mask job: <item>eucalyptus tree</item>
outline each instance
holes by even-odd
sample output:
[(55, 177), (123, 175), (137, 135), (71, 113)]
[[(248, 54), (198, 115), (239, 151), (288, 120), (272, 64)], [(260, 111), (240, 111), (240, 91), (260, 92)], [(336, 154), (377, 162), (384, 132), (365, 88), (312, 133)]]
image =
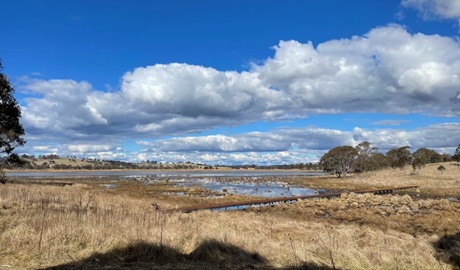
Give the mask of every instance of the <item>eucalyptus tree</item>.
[(378, 153), (378, 149), (376, 146), (372, 146), (368, 141), (365, 141), (360, 143), (354, 148), (357, 150), (358, 156), (355, 162), (354, 163), (354, 167), (356, 172), (363, 172), (373, 170), (375, 169), (375, 164), (373, 164), (373, 157)]
[(412, 165), (414, 169), (418, 169), (419, 170), (427, 164), (432, 163), (436, 163), (442, 161), (442, 158), (440, 154), (433, 150), (425, 148), (420, 148), (412, 154), (413, 159), (412, 160)]
[(320, 160), (320, 164), (325, 171), (333, 171), (337, 177), (341, 178), (342, 177), (346, 177), (351, 170), (353, 164), (358, 157), (358, 151), (354, 148), (350, 146), (338, 146), (328, 151)]
[(410, 151), (410, 146), (402, 146), (404, 147), (395, 148), (388, 151), (386, 155), (391, 167), (393, 168), (397, 168), (404, 169), (405, 166), (409, 164), (412, 159), (412, 155)]

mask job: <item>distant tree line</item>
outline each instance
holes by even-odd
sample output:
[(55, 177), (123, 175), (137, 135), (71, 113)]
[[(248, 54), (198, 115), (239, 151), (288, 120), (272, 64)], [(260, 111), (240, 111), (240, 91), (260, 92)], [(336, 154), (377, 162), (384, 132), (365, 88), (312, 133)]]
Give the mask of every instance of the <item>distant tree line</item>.
[(200, 169), (216, 169), (219, 167), (226, 167), (232, 169), (287, 170), (297, 169), (300, 170), (321, 170), (334, 173), (339, 177), (343, 177), (352, 172), (356, 173), (372, 171), (390, 167), (403, 169), (410, 164), (413, 169), (419, 171), (427, 164), (432, 163), (452, 161), (460, 162), (460, 144), (453, 155), (445, 154), (440, 154), (433, 150), (425, 148), (421, 148), (412, 153), (409, 146), (403, 146), (398, 148), (390, 149), (385, 155), (379, 152), (378, 148), (366, 141), (359, 144), (355, 147), (349, 146), (338, 146), (328, 151), (321, 159), (319, 163), (304, 163), (260, 166), (253, 164), (252, 165), (214, 166), (189, 162), (169, 163), (164, 164), (160, 162), (147, 160), (139, 163), (91, 158), (81, 158), (79, 159), (75, 156), (67, 156), (65, 163), (59, 155), (55, 154), (34, 156), (25, 154), (20, 156), (16, 155), (16, 162), (5, 162), (6, 157), (0, 158), (0, 163), (3, 163), (3, 168), (8, 169), (15, 169), (19, 167), (23, 169), (34, 170), (45, 170), (49, 169), (58, 170), (106, 170), (155, 169), (164, 170), (173, 169), (177, 170)]
[(56, 154), (46, 155), (41, 155), (37, 156), (24, 154), (25, 155), (18, 156), (20, 162), (3, 164), (5, 169), (15, 169), (19, 168), (29, 170), (46, 170), (50, 169), (55, 170), (116, 170), (114, 169), (124, 170), (141, 169), (139, 170), (152, 169), (159, 169), (164, 170), (173, 169), (177, 170), (200, 169), (215, 169), (218, 167), (202, 164), (197, 164), (190, 162), (184, 162), (163, 164), (163, 163), (156, 161), (144, 161), (139, 163), (91, 158), (83, 158), (79, 159), (75, 156), (67, 156), (65, 159)]
[(425, 148), (421, 148), (412, 153), (409, 146), (403, 146), (398, 148), (390, 149), (385, 155), (379, 152), (378, 148), (371, 145), (371, 143), (364, 141), (355, 147), (349, 146), (338, 146), (328, 151), (321, 159), (319, 165), (324, 171), (333, 172), (338, 177), (345, 177), (348, 173), (353, 172), (357, 173), (371, 171), (389, 167), (403, 169), (410, 164), (414, 170), (421, 170), (426, 164), (433, 163), (453, 161), (460, 162), (460, 144), (456, 149), (454, 155), (446, 154), (440, 154), (433, 150)]

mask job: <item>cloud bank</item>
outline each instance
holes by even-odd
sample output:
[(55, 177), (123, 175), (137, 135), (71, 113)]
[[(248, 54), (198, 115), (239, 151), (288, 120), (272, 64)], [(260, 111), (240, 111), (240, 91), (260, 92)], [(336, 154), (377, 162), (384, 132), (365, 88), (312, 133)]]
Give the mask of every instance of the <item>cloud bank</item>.
[[(292, 153), (301, 151), (300, 156), (315, 159), (318, 153), (334, 146), (368, 140), (384, 148), (409, 144), (415, 146), (419, 145), (414, 138), (419, 136), (433, 147), (446, 147), (445, 141), (432, 143), (431, 138), (439, 132), (460, 132), (457, 125), (433, 126), (421, 131), (367, 130), (356, 129), (352, 132), (311, 128), (273, 131), (268, 133), (255, 132), (233, 136), (216, 135), (199, 137), (189, 135), (224, 126), (233, 126), (259, 121), (274, 121), (303, 118), (316, 114), (361, 113), (369, 112), (399, 114), (415, 113), (442, 116), (460, 117), (460, 42), (456, 39), (436, 35), (412, 34), (397, 24), (373, 29), (364, 35), (338, 40), (331, 40), (317, 45), (295, 41), (282, 41), (274, 48), (274, 55), (259, 64), (254, 63), (248, 71), (220, 71), (213, 68), (179, 63), (161, 64), (137, 68), (124, 74), (118, 90), (111, 92), (97, 91), (86, 81), (27, 79), (17, 89), (29, 95), (23, 107), (23, 124), (27, 131), (29, 143), (48, 141), (63, 144), (67, 153), (103, 153), (120, 157), (127, 154), (118, 149), (126, 139), (134, 139), (141, 142), (139, 147), (149, 146), (136, 159), (152, 156), (154, 152), (168, 153), (181, 159), (184, 152), (204, 152), (209, 156), (196, 156), (201, 160), (245, 161), (241, 153), (252, 153), (265, 162), (293, 160)], [(424, 1), (407, 1), (402, 4), (416, 6)], [(52, 150), (54, 146), (37, 144), (36, 147), (47, 147)], [(157, 140), (166, 136), (174, 138)], [(431, 136), (430, 130), (437, 130)]]
[(292, 129), (277, 129), (267, 132), (251, 132), (232, 135), (216, 135), (176, 137), (151, 141), (139, 141), (135, 142), (142, 148), (139, 152), (127, 153), (120, 146), (108, 144), (64, 144), (54, 147), (44, 146), (34, 146), (31, 150), (44, 153), (54, 152), (72, 156), (74, 155), (102, 159), (126, 159), (134, 161), (153, 160), (164, 162), (190, 161), (211, 164), (282, 164), (316, 162), (328, 150), (339, 145), (350, 145), (355, 146), (363, 141), (369, 141), (383, 152), (401, 146), (411, 146), (413, 151), (422, 147), (428, 147), (442, 153), (452, 153), (458, 142), (458, 134), (460, 134), (460, 123), (450, 123), (448, 124), (438, 124), (410, 131), (398, 129), (380, 129), (374, 130), (355, 128), (351, 131), (345, 131), (312, 127)]

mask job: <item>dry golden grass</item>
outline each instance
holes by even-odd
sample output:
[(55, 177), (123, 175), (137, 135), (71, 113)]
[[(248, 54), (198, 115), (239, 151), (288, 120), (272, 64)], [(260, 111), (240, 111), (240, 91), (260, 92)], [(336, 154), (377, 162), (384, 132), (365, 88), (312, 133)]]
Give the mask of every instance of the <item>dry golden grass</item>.
[[(304, 184), (312, 188), (324, 188), (330, 190), (354, 190), (374, 188), (381, 188), (399, 186), (403, 186), (418, 185), (421, 197), (453, 197), (460, 198), (460, 163), (451, 162), (441, 163), (429, 164), (420, 170), (415, 172), (408, 165), (404, 170), (396, 169), (385, 169), (380, 171), (357, 174), (353, 174), (345, 178), (338, 178), (330, 176), (317, 177), (313, 178), (297, 178), (292, 182)], [(447, 170), (441, 172), (436, 169), (442, 164)]]
[[(140, 192), (140, 187), (122, 188), (118, 191), (101, 189), (91, 185), (83, 184), (61, 187), (38, 185), (7, 184), (0, 187), (0, 269), (36, 269), (67, 265), (68, 269), (194, 269), (252, 268), (257, 269), (294, 269), (298, 267), (312, 267), (316, 269), (331, 269), (335, 267), (343, 269), (454, 269), (443, 260), (459, 250), (454, 244), (449, 254), (444, 254), (433, 246), (445, 235), (432, 218), (420, 221), (426, 228), (416, 233), (408, 229), (415, 223), (408, 222), (415, 216), (408, 213), (383, 214), (375, 210), (383, 206), (410, 206), (413, 212), (415, 207), (436, 213), (438, 221), (450, 214), (451, 221), (441, 223), (448, 227), (450, 236), (459, 232), (458, 203), (431, 199), (411, 199), (401, 196), (345, 196), (337, 200), (323, 201), (304, 201), (291, 205), (282, 205), (259, 211), (212, 212), (203, 211), (186, 214), (177, 213), (167, 214), (155, 211), (150, 204), (154, 201), (165, 207), (172, 207), (186, 203), (199, 204), (198, 199), (179, 201), (151, 192)], [(366, 188), (393, 185), (420, 185), (421, 192), (432, 191), (436, 186), (443, 190), (448, 191), (448, 187), (458, 189), (458, 180), (448, 172), (457, 168), (452, 165), (442, 175), (434, 173), (431, 181), (428, 176), (429, 166), (423, 170), (421, 175), (412, 176), (407, 172), (389, 170), (373, 174), (356, 176), (342, 180), (319, 179), (329, 183), (334, 182), (355, 187), (356, 183)], [(366, 208), (365, 204), (375, 201), (375, 207)], [(443, 192), (435, 195), (447, 193), (451, 196), (457, 192)], [(369, 215), (369, 220), (363, 220), (364, 215)], [(319, 214), (309, 211), (323, 211)], [(330, 211), (328, 218), (324, 211)], [(440, 205), (437, 210), (433, 205)]]
[(343, 194), (340, 198), (332, 199), (304, 200), (291, 205), (285, 204), (277, 206), (271, 209), (262, 208), (253, 210), (257, 212), (269, 212), (276, 215), (288, 217), (292, 219), (308, 221), (321, 222), (329, 224), (360, 224), (382, 230), (392, 229), (413, 235), (418, 236), (425, 234), (447, 235), (451, 235), (460, 231), (460, 202), (456, 201), (450, 201), (446, 199), (422, 199), (414, 200), (409, 196), (391, 195), (355, 194)]
[(45, 163), (54, 165), (65, 165), (80, 166), (89, 165), (93, 163), (87, 161), (83, 161), (80, 159), (67, 158), (61, 157), (62, 158), (52, 159), (48, 159), (38, 158), (33, 160), (31, 159), (26, 158), (25, 160), (30, 162), (34, 162), (38, 165), (42, 165)]

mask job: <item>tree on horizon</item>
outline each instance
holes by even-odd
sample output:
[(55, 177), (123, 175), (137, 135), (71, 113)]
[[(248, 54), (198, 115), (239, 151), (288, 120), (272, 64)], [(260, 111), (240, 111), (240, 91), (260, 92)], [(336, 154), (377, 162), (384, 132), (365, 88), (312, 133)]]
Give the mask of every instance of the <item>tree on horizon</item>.
[(337, 177), (341, 178), (346, 177), (348, 173), (351, 169), (353, 164), (356, 160), (358, 156), (358, 151), (354, 147), (348, 146), (339, 146), (334, 148), (329, 151), (321, 158), (320, 163), (324, 170), (329, 171), (334, 171)]

